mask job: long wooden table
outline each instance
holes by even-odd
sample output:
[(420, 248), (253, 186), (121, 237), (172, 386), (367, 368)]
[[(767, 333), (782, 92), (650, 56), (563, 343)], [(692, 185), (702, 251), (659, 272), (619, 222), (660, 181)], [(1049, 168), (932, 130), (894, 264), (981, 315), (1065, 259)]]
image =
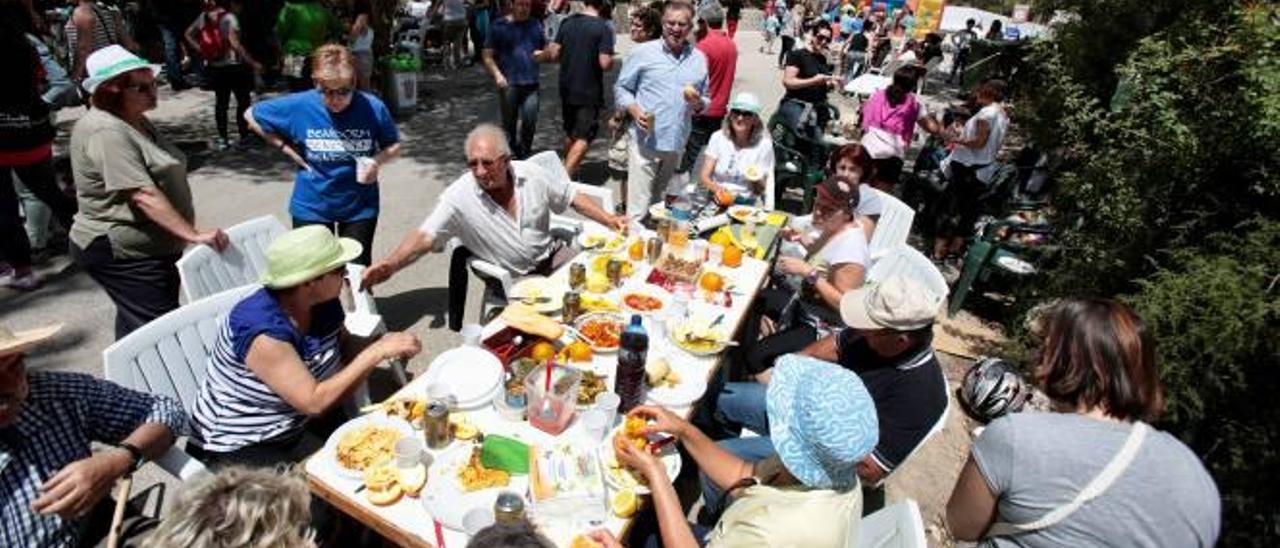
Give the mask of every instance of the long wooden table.
[[(433, 518), (418, 499), (404, 498), (393, 505), (382, 507), (374, 506), (355, 491), (362, 483), (336, 474), (331, 457), (322, 450), (307, 460), (304, 467), (312, 492), (396, 544), (413, 547), (433, 546), (435, 539)], [(725, 316), (723, 321), (731, 333), (738, 333), (766, 279), (771, 266), (769, 262), (747, 257), (738, 268), (709, 267), (725, 275), (733, 292), (733, 302), (729, 308), (717, 307)], [(570, 427), (555, 438), (533, 427), (526, 421), (508, 421), (490, 406), (468, 412), (471, 421), (484, 433), (506, 435), (526, 442), (543, 444), (570, 436), (583, 436), (576, 417)], [(718, 367), (721, 356), (698, 357), (688, 354), (671, 344), (664, 333), (656, 333), (650, 328), (650, 354), (666, 353), (703, 373), (708, 380)], [(399, 390), (393, 397), (426, 397), (427, 382), (425, 373)], [(609, 372), (608, 384), (612, 387), (617, 358), (616, 354), (602, 354), (595, 357), (597, 369)], [(558, 545), (567, 545), (573, 536), (590, 528), (584, 524), (581, 530), (542, 530)], [(445, 528), (444, 534), (446, 546), (464, 547), (469, 538), (465, 533)], [(620, 519), (607, 512), (608, 518), (603, 526), (619, 536), (629, 525), (629, 520)], [(643, 282), (652, 267), (639, 263), (628, 284)], [(499, 319), (485, 326), (484, 337), (488, 336), (505, 327)], [(567, 262), (550, 279), (567, 282)], [(689, 406), (672, 410), (687, 417), (693, 408)], [(592, 256), (584, 253), (573, 261), (589, 260)], [(428, 481), (442, 481), (432, 475)], [(612, 496), (612, 489), (606, 489), (606, 496)]]

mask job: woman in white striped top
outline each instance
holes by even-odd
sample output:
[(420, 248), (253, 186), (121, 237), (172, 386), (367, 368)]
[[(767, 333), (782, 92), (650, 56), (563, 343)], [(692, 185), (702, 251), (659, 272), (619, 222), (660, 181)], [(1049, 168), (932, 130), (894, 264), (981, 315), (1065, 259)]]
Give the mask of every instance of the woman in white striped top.
[[(77, 81), (86, 78), (85, 63), (90, 53), (109, 45), (119, 44), (134, 52), (139, 51), (139, 46), (125, 28), (120, 13), (116, 10), (98, 5), (94, 0), (80, 0), (64, 27), (69, 55), (72, 63), (71, 77)], [(79, 40), (83, 36), (89, 36), (87, 40)]]
[(190, 448), (194, 456), (215, 468), (231, 464), (262, 466), (298, 462), (320, 448), (343, 417), (330, 412), (381, 360), (412, 357), (420, 351), (419, 339), (408, 333), (390, 333), (352, 357), (343, 327), (344, 314), (338, 299), (343, 281), (344, 265), (362, 251), (358, 241), (336, 237), (323, 226), (310, 226), (292, 230), (273, 241), (266, 254), (267, 268), (263, 281), (265, 287), (246, 296), (224, 319), (192, 416), (195, 447)]

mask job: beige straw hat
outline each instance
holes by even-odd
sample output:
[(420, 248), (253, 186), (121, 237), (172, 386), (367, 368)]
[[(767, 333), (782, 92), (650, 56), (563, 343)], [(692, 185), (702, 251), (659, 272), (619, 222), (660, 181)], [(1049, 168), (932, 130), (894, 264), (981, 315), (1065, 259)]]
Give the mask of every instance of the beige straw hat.
[(0, 356), (5, 356), (13, 354), (24, 353), (52, 337), (62, 328), (64, 324), (57, 324), (28, 330), (16, 332), (0, 325)]

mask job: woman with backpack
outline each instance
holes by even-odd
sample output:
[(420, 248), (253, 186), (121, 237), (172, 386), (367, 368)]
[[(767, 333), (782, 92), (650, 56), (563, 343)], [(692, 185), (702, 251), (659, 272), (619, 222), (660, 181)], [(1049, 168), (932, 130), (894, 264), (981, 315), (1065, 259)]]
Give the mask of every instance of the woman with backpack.
[(251, 93), (255, 85), (255, 73), (261, 73), (263, 68), (245, 49), (240, 39), (240, 24), (238, 16), (243, 10), (243, 0), (219, 0), (206, 2), (206, 9), (184, 32), (185, 40), (204, 58), (209, 85), (215, 93), (215, 120), (219, 137), (215, 145), (216, 150), (225, 150), (231, 147), (228, 132), (227, 112), (232, 93), (236, 100), (236, 120), (241, 147), (247, 145), (252, 135), (244, 118), (244, 113), (251, 105)]

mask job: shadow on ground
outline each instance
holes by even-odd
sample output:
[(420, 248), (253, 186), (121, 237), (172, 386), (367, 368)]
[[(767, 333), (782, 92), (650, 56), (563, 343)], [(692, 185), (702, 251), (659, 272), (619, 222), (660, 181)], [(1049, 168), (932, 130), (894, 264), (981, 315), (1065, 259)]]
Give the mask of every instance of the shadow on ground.
[(390, 331), (403, 331), (408, 329), (424, 317), (432, 316), (429, 328), (438, 329), (446, 325), (448, 302), (448, 287), (425, 287), (376, 298), (376, 306)]

